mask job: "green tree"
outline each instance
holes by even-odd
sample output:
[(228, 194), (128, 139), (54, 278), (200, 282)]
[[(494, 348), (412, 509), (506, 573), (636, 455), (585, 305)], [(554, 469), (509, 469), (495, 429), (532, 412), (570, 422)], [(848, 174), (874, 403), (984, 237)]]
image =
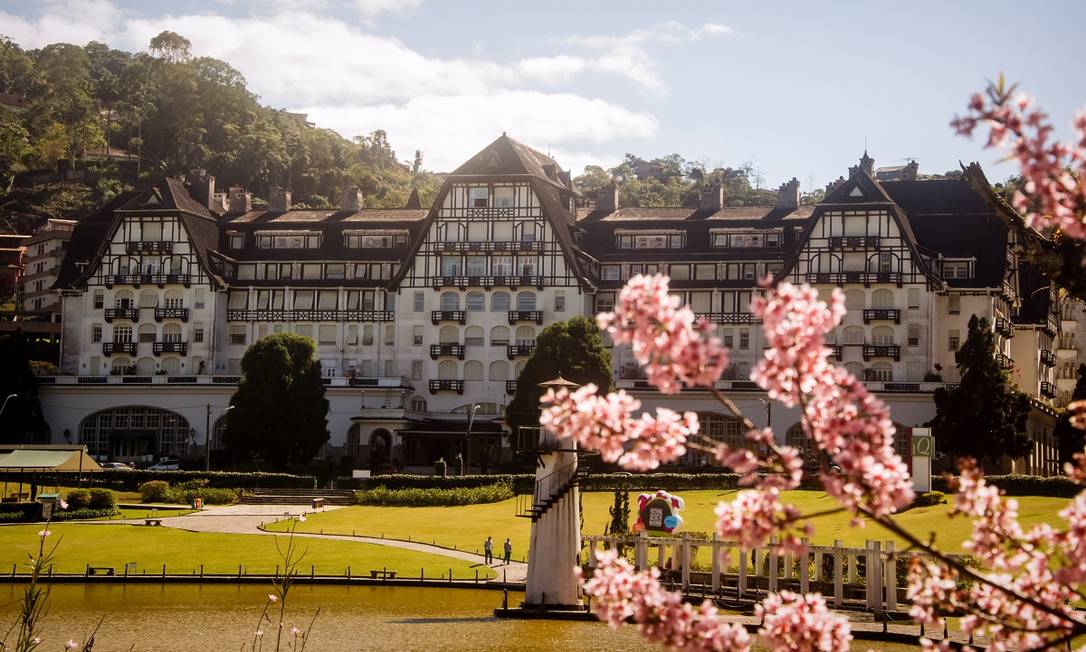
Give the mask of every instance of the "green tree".
[(605, 534), (610, 535), (614, 535), (629, 534), (630, 509), (628, 492), (624, 490), (615, 490), (613, 497), (613, 504), (608, 510), (611, 518), (605, 529)]
[[(1060, 415), (1056, 423), (1053, 434), (1057, 440), (1060, 463), (1070, 462), (1074, 454), (1083, 452), (1086, 445), (1086, 431), (1071, 426), (1069, 413), (1065, 410)], [(1071, 397), (1072, 402), (1086, 399), (1086, 364), (1080, 364), (1077, 370), (1077, 381)]]
[(980, 460), (997, 461), (1006, 456), (1017, 457), (1029, 452), (1030, 442), (1024, 431), (1030, 408), (1027, 395), (1013, 388), (1007, 372), (995, 358), (994, 335), (987, 319), (973, 315), (968, 322), (968, 336), (954, 356), (962, 379), (957, 388), (936, 390), (934, 396), (937, 412), (932, 425), (937, 444), (942, 451), (952, 456), (970, 456)]
[(166, 30), (153, 37), (150, 42), (150, 52), (172, 63), (179, 63), (191, 59), (191, 42), (186, 38), (174, 32)]
[(611, 355), (604, 346), (599, 329), (594, 320), (583, 316), (577, 316), (565, 321), (554, 323), (543, 329), (536, 341), (536, 350), (517, 379), (517, 390), (506, 410), (506, 421), (509, 425), (512, 433), (517, 433), (522, 426), (537, 426), (539, 416), (539, 399), (545, 391), (539, 384), (560, 377), (579, 384), (595, 383), (602, 392), (609, 392), (613, 386)]
[[(39, 443), (48, 441), (49, 429), (44, 418), (38, 396), (37, 381), (30, 364), (29, 345), (21, 330), (0, 336), (0, 359), (5, 360), (5, 373), (0, 374), (0, 404), (7, 403), (0, 415), (0, 443)], [(15, 396), (7, 400), (10, 395)]]
[(326, 416), (329, 408), (319, 362), (314, 358), (315, 347), (311, 339), (291, 333), (281, 333), (262, 338), (247, 350), (242, 360), (243, 377), (231, 401), (235, 409), (228, 413), (224, 441), (228, 453), (235, 460), (251, 460), (257, 455), (278, 470), (285, 470), (288, 463), (303, 463), (312, 459), (329, 440)]

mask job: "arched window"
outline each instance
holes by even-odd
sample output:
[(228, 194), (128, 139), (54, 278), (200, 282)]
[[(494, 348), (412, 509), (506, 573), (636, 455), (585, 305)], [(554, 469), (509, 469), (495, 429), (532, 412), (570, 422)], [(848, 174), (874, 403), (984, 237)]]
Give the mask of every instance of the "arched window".
[(446, 311), (452, 311), (459, 310), (460, 304), (459, 295), (454, 292), (446, 292), (441, 295), (441, 310)]
[(91, 414), (82, 421), (79, 428), (79, 443), (87, 445), (90, 454), (115, 460), (152, 461), (155, 456), (181, 458), (189, 452), (192, 429), (186, 419), (175, 412), (149, 406), (132, 406), (107, 409)]
[(894, 308), (894, 293), (888, 289), (878, 289), (873, 292), (872, 299), (872, 304), (873, 308), (888, 309)]
[(409, 406), (412, 411), (421, 412), (425, 412), (427, 409), (427, 403), (425, 399), (419, 396), (415, 396), (409, 401)]
[(439, 226), (439, 239), (443, 242), (459, 242), (464, 240), (464, 233), (463, 224), (456, 222), (442, 222)]
[(878, 326), (872, 329), (872, 344), (879, 346), (889, 346), (894, 344), (894, 329), (888, 326)]
[(361, 450), (361, 429), (360, 424), (356, 423), (349, 427), (346, 438), (346, 442), (347, 456), (356, 462), (361, 462), (360, 456)]
[(785, 444), (798, 450), (806, 462), (808, 455), (808, 444), (806, 435), (803, 429), (802, 424), (796, 423), (787, 430), (785, 438)]
[(478, 326), (468, 326), (465, 330), (464, 344), (468, 346), (484, 346), (484, 330)]
[(893, 368), (891, 364), (886, 362), (878, 362), (873, 364), (869, 372), (867, 380), (883, 382), (891, 382), (893, 379)]
[(520, 378), (519, 377), (523, 372), (526, 365), (526, 361), (522, 360), (515, 363), (515, 374), (516, 378)]
[(153, 308), (157, 306), (158, 302), (158, 296), (156, 291), (152, 290), (142, 290), (139, 295), (139, 307), (144, 308)]
[(472, 360), (465, 363), (464, 368), (464, 380), (479, 381), (483, 380), (483, 366), (480, 361)]
[(864, 329), (860, 326), (849, 326), (844, 329), (844, 344), (859, 345), (864, 343)]
[(472, 312), (484, 312), (486, 307), (485, 296), (482, 292), (469, 292), (466, 297), (466, 310)]
[(125, 357), (113, 357), (111, 364), (111, 373), (114, 375), (126, 375), (131, 374), (134, 370), (132, 359)]
[(180, 342), (182, 337), (181, 324), (174, 322), (168, 322), (163, 327), (163, 341), (168, 342)]
[(139, 375), (150, 375), (154, 374), (155, 368), (155, 362), (153, 358), (144, 356), (138, 359), (136, 365), (136, 373)]
[(509, 380), (509, 366), (507, 362), (499, 360), (491, 363), (489, 371), (489, 380), (494, 381), (504, 381)]
[(846, 309), (851, 311), (856, 310), (863, 310), (865, 307), (865, 294), (863, 290), (857, 289), (850, 289), (845, 291), (845, 305)]
[(813, 257), (809, 265), (809, 271), (813, 273), (836, 273), (841, 271), (841, 257), (835, 254), (821, 253)]
[(855, 378), (859, 380), (864, 380), (864, 368), (861, 362), (847, 362), (844, 366), (847, 371)]
[[(718, 413), (707, 413), (699, 412), (697, 415), (700, 428), (700, 434), (732, 447), (744, 446), (746, 441), (742, 436), (742, 426), (739, 420), (731, 416)], [(704, 452), (687, 452), (683, 459), (683, 464), (694, 466), (709, 464), (712, 457)]]
[(156, 341), (157, 334), (155, 324), (145, 323), (138, 326), (138, 342), (147, 343)]
[(134, 296), (132, 292), (128, 290), (120, 290), (115, 293), (114, 307), (120, 309), (130, 308), (135, 307), (134, 300)]
[(533, 327), (525, 325), (516, 327), (516, 343), (519, 345), (535, 345), (535, 332)]
[(519, 292), (516, 298), (518, 311), (531, 311), (536, 310), (536, 296), (534, 292)]
[(442, 360), (438, 366), (438, 378), (441, 380), (454, 380), (458, 379), (458, 367), (456, 362), (451, 360)]
[(502, 326), (496, 326), (491, 329), (490, 342), (491, 346), (505, 346), (509, 344), (510, 340), (510, 331), (508, 327)]
[(443, 344), (455, 344), (460, 342), (459, 337), (459, 330), (456, 326), (446, 325), (447, 326), (442, 326), (439, 332), (439, 342)]
[(181, 373), (182, 362), (180, 357), (174, 356), (167, 356), (162, 359), (161, 366), (163, 371), (168, 375), (176, 375)]
[(502, 291), (494, 292), (491, 298), (491, 312), (504, 312), (510, 310), (510, 297), (509, 293)]
[(184, 307), (183, 298), (183, 294), (181, 290), (174, 288), (165, 290), (164, 307), (171, 308), (180, 308)]

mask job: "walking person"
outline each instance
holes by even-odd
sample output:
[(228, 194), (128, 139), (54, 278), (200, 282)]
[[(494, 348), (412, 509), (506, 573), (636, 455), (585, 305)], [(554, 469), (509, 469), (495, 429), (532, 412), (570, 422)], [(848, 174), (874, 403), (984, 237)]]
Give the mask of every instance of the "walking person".
[(493, 563), (493, 544), (492, 537), (489, 535), (484, 543), (484, 563), (489, 564)]
[(507, 565), (510, 563), (512, 548), (510, 538), (507, 537), (504, 543), (504, 564)]

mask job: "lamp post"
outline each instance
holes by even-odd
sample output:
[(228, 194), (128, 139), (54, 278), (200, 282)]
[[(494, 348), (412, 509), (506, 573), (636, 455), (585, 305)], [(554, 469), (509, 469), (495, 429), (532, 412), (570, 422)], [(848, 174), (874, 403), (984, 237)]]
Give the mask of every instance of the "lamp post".
[[(205, 464), (205, 471), (210, 472), (210, 459), (212, 438), (211, 423), (211, 405), (209, 402), (206, 407), (205, 444), (206, 451)], [(220, 413), (220, 418), (233, 409), (236, 406), (229, 405)]]
[(481, 406), (478, 404), (473, 404), (470, 409), (465, 441), (465, 457), (466, 457), (464, 469), (465, 475), (470, 469), (471, 460), (470, 453), (470, 441), (471, 431), (476, 410)]
[(14, 398), (18, 398), (18, 393), (13, 393), (6, 396), (2, 405), (0, 405), (0, 414), (2, 414), (7, 405), (10, 400)]

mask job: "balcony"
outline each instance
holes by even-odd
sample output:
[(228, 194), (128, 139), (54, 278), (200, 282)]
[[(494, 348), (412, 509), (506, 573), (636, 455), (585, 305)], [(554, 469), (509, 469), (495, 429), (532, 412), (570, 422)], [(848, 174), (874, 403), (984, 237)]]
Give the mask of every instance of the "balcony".
[(515, 394), (517, 387), (517, 381), (511, 380), (505, 383), (506, 392), (509, 396)]
[(170, 273), (166, 274), (143, 275), (141, 279), (143, 283), (154, 284), (160, 287), (170, 284), (179, 284), (188, 287), (191, 283), (191, 274)]
[(900, 345), (869, 345), (865, 344), (863, 347), (863, 357), (865, 361), (875, 358), (891, 358), (896, 361), (900, 360)]
[(519, 357), (527, 357), (533, 355), (535, 350), (535, 345), (507, 345), (507, 358), (512, 359)]
[(438, 311), (432, 311), (431, 318), (433, 324), (452, 321), (457, 322), (463, 326), (466, 322), (466, 312), (458, 310), (442, 310)]
[(139, 308), (133, 307), (128, 307), (126, 308), (115, 308), (105, 309), (104, 316), (106, 322), (112, 322), (118, 319), (137, 321), (139, 320)]
[(1014, 336), (1013, 326), (1008, 319), (1001, 317), (997, 317), (995, 321), (995, 332), (1006, 338), (1010, 338)]
[(1046, 350), (1040, 350), (1040, 360), (1041, 364), (1050, 367), (1054, 367), (1056, 364), (1056, 355), (1052, 351)]
[(901, 311), (898, 309), (875, 308), (873, 309), (863, 309), (863, 320), (865, 324), (869, 324), (873, 321), (892, 321), (896, 324), (900, 324)]
[(880, 241), (879, 236), (837, 236), (829, 238), (829, 245), (831, 249), (861, 249), (878, 248)]
[(1051, 398), (1055, 398), (1056, 394), (1056, 389), (1054, 384), (1050, 382), (1046, 381), (1042, 381), (1040, 385), (1040, 393), (1042, 397)]
[(442, 391), (452, 391), (458, 394), (463, 394), (464, 382), (463, 380), (429, 380), (429, 389), (432, 394)]
[(469, 287), (479, 287), (489, 289), (495, 285), (495, 277), (484, 275), (469, 275), (467, 276), (441, 276), (432, 278), (432, 288), (437, 289), (451, 287), (455, 287), (461, 289), (465, 289)]
[(1002, 353), (998, 353), (995, 357), (999, 365), (1004, 369), (1011, 369), (1014, 365), (1013, 359), (1006, 355)]
[(189, 309), (180, 307), (168, 307), (166, 308), (155, 308), (154, 313), (154, 317), (155, 321), (160, 322), (165, 319), (178, 319), (184, 322), (188, 322), (189, 313)]
[(141, 276), (132, 274), (114, 274), (105, 277), (105, 283), (107, 288), (117, 285), (130, 285), (138, 287), (141, 283)]
[(130, 254), (139, 254), (143, 253), (150, 254), (171, 254), (173, 251), (173, 242), (167, 241), (130, 241), (126, 243), (126, 251)]
[(539, 252), (543, 251), (543, 241), (528, 242), (508, 241), (497, 241), (495, 242), (451, 242), (439, 243), (435, 246), (439, 252), (514, 252), (533, 251)]
[(830, 349), (830, 353), (829, 357), (831, 357), (839, 361), (843, 359), (843, 345), (831, 345), (827, 347)]
[(515, 310), (508, 312), (508, 320), (509, 324), (514, 324), (518, 322), (532, 321), (541, 326), (543, 322), (543, 312), (538, 310)]
[(460, 360), (464, 360), (465, 346), (460, 344), (450, 344), (439, 344), (431, 345), (430, 350), (430, 355), (432, 359), (436, 359), (440, 357), (455, 357)]
[(102, 346), (104, 355), (109, 356), (120, 354), (136, 355), (137, 345), (135, 342), (103, 342)]
[(153, 343), (153, 354), (157, 356), (166, 353), (176, 353), (182, 355), (182, 356), (187, 355), (187, 342), (177, 341), (157, 341)]
[(236, 309), (227, 311), (227, 321), (283, 321), (287, 322), (302, 321), (347, 321), (376, 322), (391, 321), (395, 318), (393, 311), (377, 310), (342, 310), (308, 309), (287, 310), (279, 309), (267, 309), (249, 310)]
[(902, 274), (898, 272), (881, 272), (850, 271), (846, 272), (832, 272), (828, 273), (810, 272), (805, 275), (806, 282), (820, 284), (833, 284), (840, 285), (858, 283), (869, 285), (875, 283), (892, 283), (900, 286), (902, 282)]
[(751, 313), (695, 313), (695, 318), (704, 319), (716, 325), (751, 325), (759, 323), (761, 321)]

